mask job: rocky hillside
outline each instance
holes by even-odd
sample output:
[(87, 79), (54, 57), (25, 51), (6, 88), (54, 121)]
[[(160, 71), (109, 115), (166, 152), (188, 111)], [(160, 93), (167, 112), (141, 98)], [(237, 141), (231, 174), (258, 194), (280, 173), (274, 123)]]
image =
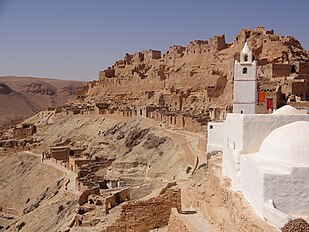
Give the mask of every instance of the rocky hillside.
[[(38, 151), (39, 152), (57, 144), (68, 144), (73, 147), (80, 149), (84, 148), (83, 154), (88, 157), (104, 157), (110, 159), (115, 159), (108, 169), (102, 171), (97, 175), (104, 175), (107, 179), (128, 178), (134, 178), (143, 180), (146, 178), (154, 179), (158, 177), (170, 180), (187, 178), (186, 169), (186, 163), (182, 160), (183, 154), (181, 147), (177, 146), (165, 131), (154, 127), (157, 123), (153, 125), (146, 122), (131, 118), (119, 118), (115, 116), (105, 117), (98, 115), (88, 116), (88, 115), (65, 116), (53, 119), (54, 123), (50, 125), (43, 124), (39, 127), (34, 139), (41, 142), (41, 146)], [(38, 114), (28, 121), (37, 125), (37, 121), (44, 122), (43, 114)]]
[(6, 76), (4, 77), (0, 77), (0, 125), (7, 123), (11, 120), (18, 119), (24, 119), (31, 116), (40, 111), (44, 110), (48, 107), (55, 107), (64, 104), (70, 97), (74, 96), (77, 88), (83, 86), (83, 82), (40, 78)]
[[(88, 83), (88, 92), (84, 95), (101, 103), (108, 103), (110, 109), (125, 111), (135, 111), (140, 107), (149, 105), (163, 107), (167, 107), (171, 114), (188, 116), (195, 118), (201, 115), (207, 115), (212, 119), (222, 119), (232, 106), (232, 97), (234, 66), (235, 60), (239, 60), (240, 53), (246, 40), (258, 64), (257, 73), (259, 80), (272, 81), (274, 88), (281, 86), (283, 92), (289, 93), (290, 89), (286, 88), (284, 81), (292, 74), (302, 75), (301, 78), (308, 78), (309, 68), (309, 59), (308, 52), (302, 47), (300, 42), (292, 36), (278, 35), (272, 30), (267, 30), (262, 26), (255, 29), (241, 29), (239, 33), (235, 35), (234, 40), (230, 43), (226, 42), (224, 35), (215, 36), (207, 40), (198, 40), (192, 41), (186, 46), (172, 45), (164, 55), (161, 51), (149, 50), (128, 54), (122, 59), (117, 61), (110, 67), (99, 73), (99, 81)], [(273, 79), (281, 77), (281, 81)]]
[[(146, 231), (167, 225), (171, 207), (180, 207), (180, 192), (175, 181), (187, 181), (197, 164), (197, 160), (194, 156), (190, 159), (192, 151), (187, 140), (176, 132), (148, 119), (125, 118), (112, 115), (60, 115), (50, 111), (44, 111), (37, 114), (26, 121), (37, 125), (37, 131), (32, 138), (35, 144), (31, 145), (32, 157), (30, 152), (21, 152), (0, 160), (0, 195), (0, 231), (29, 231), (67, 231), (69, 224), (72, 231)], [(40, 160), (42, 152), (46, 151), (51, 155), (56, 154), (49, 148), (55, 146), (62, 149), (67, 146), (70, 148), (69, 165), (65, 165), (65, 161), (56, 163), (53, 158)], [(73, 163), (84, 162), (81, 166), (74, 166), (76, 180), (71, 178), (70, 174), (61, 174), (60, 170), (71, 170)], [(71, 192), (78, 196), (78, 201), (72, 199)], [(0, 153), (6, 156), (8, 152), (1, 148)], [(71, 182), (74, 189), (69, 188)], [(145, 204), (150, 205), (145, 210)], [(56, 169), (52, 170), (49, 165)]]
[(1, 157), (0, 166), (0, 176), (1, 174), (0, 191), (1, 196), (0, 203), (0, 231), (56, 231), (62, 227), (67, 226), (74, 215), (74, 208), (76, 208), (76, 201), (69, 195), (63, 191), (66, 180), (61, 172), (42, 164), (39, 157), (26, 154), (19, 154), (8, 157)]

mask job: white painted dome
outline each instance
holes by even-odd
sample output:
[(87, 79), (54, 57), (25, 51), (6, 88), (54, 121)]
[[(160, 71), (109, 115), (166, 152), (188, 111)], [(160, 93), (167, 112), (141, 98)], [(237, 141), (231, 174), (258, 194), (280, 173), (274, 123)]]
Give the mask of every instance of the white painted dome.
[(309, 166), (309, 122), (301, 121), (297, 121), (278, 128), (273, 131), (266, 137), (261, 145), (259, 152), (259, 157), (265, 160), (269, 160), (276, 161), (282, 163), (287, 163), (292, 165), (303, 166)]
[(283, 106), (277, 110), (272, 113), (274, 115), (290, 115), (301, 114), (303, 113), (292, 106), (288, 105), (284, 105), (286, 106)]
[(251, 51), (246, 41), (245, 44), (241, 52), (242, 53), (247, 54), (251, 53)]

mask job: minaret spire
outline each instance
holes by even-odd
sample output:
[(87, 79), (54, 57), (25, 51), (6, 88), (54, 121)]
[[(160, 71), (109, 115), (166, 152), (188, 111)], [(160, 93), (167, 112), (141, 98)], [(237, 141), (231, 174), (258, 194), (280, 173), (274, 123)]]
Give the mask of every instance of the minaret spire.
[(233, 113), (248, 114), (254, 114), (256, 111), (257, 87), (257, 83), (256, 72), (257, 68), (256, 65), (256, 61), (253, 61), (252, 51), (250, 49), (247, 42), (245, 42), (244, 46), (240, 53), (240, 62), (236, 61), (235, 60), (234, 79), (234, 83), (233, 106)]

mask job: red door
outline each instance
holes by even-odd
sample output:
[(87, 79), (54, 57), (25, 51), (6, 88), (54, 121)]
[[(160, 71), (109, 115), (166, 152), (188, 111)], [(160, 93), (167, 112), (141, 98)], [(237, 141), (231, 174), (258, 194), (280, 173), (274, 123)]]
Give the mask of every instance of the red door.
[(267, 110), (273, 110), (273, 99), (271, 98), (267, 98)]

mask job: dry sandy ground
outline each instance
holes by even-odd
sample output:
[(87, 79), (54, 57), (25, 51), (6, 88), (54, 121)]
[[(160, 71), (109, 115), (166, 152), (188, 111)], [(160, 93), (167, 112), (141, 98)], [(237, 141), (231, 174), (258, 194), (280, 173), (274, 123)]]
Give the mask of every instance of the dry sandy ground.
[[(41, 147), (37, 150), (40, 152), (52, 145), (58, 142), (69, 141), (72, 146), (77, 147), (86, 147), (85, 153), (88, 153), (91, 157), (98, 156), (112, 158), (116, 158), (112, 165), (102, 174), (111, 179), (123, 178), (123, 177), (147, 180), (147, 179), (154, 180), (152, 179), (171, 181), (185, 179), (189, 178), (186, 170), (188, 166), (183, 159), (184, 155), (183, 149), (177, 145), (177, 141), (169, 138), (168, 132), (143, 122), (139, 119), (129, 118), (121, 118), (98, 115), (78, 115), (65, 117), (58, 119), (54, 119), (54, 124), (50, 125), (43, 125), (39, 128), (35, 139), (43, 141)], [(38, 120), (42, 122), (49, 114), (38, 115), (37, 119), (32, 118), (32, 122)], [(163, 138), (165, 142), (158, 144), (150, 144), (154, 140)], [(140, 137), (134, 138), (133, 134)]]
[(0, 219), (1, 231), (17, 231), (19, 227), (21, 231), (55, 231), (59, 229), (67, 227), (74, 215), (74, 211), (77, 205), (75, 197), (71, 194), (64, 191), (64, 186), (67, 180), (64, 176), (62, 172), (52, 167), (42, 164), (39, 157), (28, 154), (19, 154), (3, 159), (0, 163), (0, 210)]

